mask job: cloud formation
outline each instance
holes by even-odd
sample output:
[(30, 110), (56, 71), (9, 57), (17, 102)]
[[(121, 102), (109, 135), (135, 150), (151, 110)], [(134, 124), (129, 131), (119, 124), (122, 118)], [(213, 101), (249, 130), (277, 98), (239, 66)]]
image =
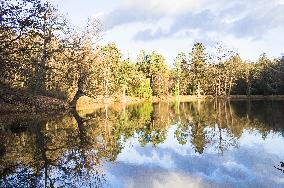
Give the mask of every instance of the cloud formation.
[[(258, 39), (260, 38), (272, 29), (284, 27), (284, 3), (280, 0), (253, 0), (249, 1), (243, 0), (238, 0), (227, 1), (221, 0), (217, 2), (210, 2), (207, 0), (182, 0), (178, 1), (170, 0), (166, 1), (160, 0), (141, 1), (137, 0), (124, 0), (121, 7), (118, 8), (105, 15), (103, 19), (107, 29), (109, 29), (126, 24), (139, 23), (145, 23), (145, 28), (138, 31), (134, 36), (134, 40), (152, 40), (175, 36), (182, 32), (186, 36), (193, 33), (191, 31), (198, 31), (195, 37), (199, 35), (209, 38), (211, 33), (218, 33), (221, 35), (231, 35), (238, 38), (243, 38)], [(158, 24), (161, 20), (167, 18), (172, 22), (167, 30)]]
[[(275, 145), (275, 140), (276, 134), (270, 133), (264, 142), (262, 138), (261, 134), (252, 133), (246, 130), (240, 139), (241, 146), (227, 151), (221, 155), (216, 152), (205, 151), (202, 155), (196, 155), (191, 145), (189, 144), (181, 146), (175, 142), (173, 143), (174, 136), (171, 130), (165, 142), (154, 149), (150, 146), (140, 147), (138, 141), (134, 139), (129, 142), (129, 147), (133, 145), (131, 152), (127, 149), (120, 154), (120, 159), (108, 170), (109, 175), (110, 185), (117, 187), (173, 187), (283, 187), (284, 183), (283, 174), (272, 166), (282, 160), (284, 150), (280, 148), (270, 151), (271, 147), (266, 146), (271, 144), (275, 146), (283, 143), (283, 138), (279, 135), (279, 139), (280, 143)], [(170, 161), (171, 165), (165, 165), (166, 160)]]

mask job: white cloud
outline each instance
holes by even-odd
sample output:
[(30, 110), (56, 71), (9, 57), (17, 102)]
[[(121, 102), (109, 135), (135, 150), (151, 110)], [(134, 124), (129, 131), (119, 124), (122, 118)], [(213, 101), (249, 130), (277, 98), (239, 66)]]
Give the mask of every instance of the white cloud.
[(146, 12), (151, 12), (156, 14), (169, 15), (175, 15), (182, 14), (189, 11), (195, 11), (202, 8), (207, 4), (208, 4), (209, 0), (177, 0), (179, 1), (173, 0), (166, 0), (168, 1), (162, 0), (150, 0), (146, 1), (136, 0), (124, 0), (124, 5), (131, 9), (142, 9), (148, 11)]
[(160, 156), (154, 149), (150, 156), (148, 156), (144, 154), (142, 154), (135, 150), (135, 148), (132, 148), (131, 152), (127, 153), (123, 153), (119, 155), (117, 161), (131, 164), (141, 165), (145, 165), (150, 164), (162, 167), (167, 169), (168, 168), (173, 168), (174, 164), (173, 159), (172, 161), (171, 156), (167, 155)]
[(131, 55), (135, 60), (139, 50), (143, 49), (147, 51), (156, 50), (164, 55), (170, 65), (178, 52), (183, 51), (188, 52), (191, 48), (194, 42), (203, 42), (207, 46), (215, 41), (221, 40), (224, 43), (237, 49), (245, 59), (255, 60), (261, 52), (266, 52), (268, 55), (278, 57), (283, 50), (283, 45), (284, 13), (284, 0), (220, 0), (216, 1), (202, 0), (149, 0), (145, 1), (137, 0), (110, 0), (106, 2), (97, 0), (83, 0), (79, 2), (75, 0), (55, 0), (63, 12), (68, 12), (73, 22), (83, 26), (85, 22), (90, 15), (97, 15), (101, 17), (105, 28), (104, 43), (112, 42), (116, 42), (118, 46), (126, 56)]
[(245, 38), (258, 39), (265, 35), (269, 30), (274, 29), (278, 27), (284, 26), (284, 14), (281, 12), (284, 12), (284, 5), (279, 5), (273, 1), (263, 0), (259, 2), (247, 3), (240, 1), (234, 4), (229, 4), (225, 6), (220, 5), (218, 13), (217, 11), (209, 8), (202, 11), (196, 13), (188, 12), (180, 15), (173, 18), (173, 23), (168, 31), (164, 32), (160, 29), (156, 29), (154, 32), (151, 28), (146, 28), (138, 32), (135, 39), (150, 40), (163, 37), (169, 37), (175, 34), (180, 31), (190, 29), (198, 29), (203, 35), (213, 31), (221, 34), (221, 36), (231, 34), (238, 38)]
[(158, 176), (156, 179), (152, 179), (152, 187), (157, 188), (163, 188), (182, 187), (192, 188), (211, 187), (199, 177), (196, 177), (175, 172), (169, 172), (167, 173), (162, 173), (155, 175)]
[(171, 0), (166, 1), (160, 0), (141, 1), (137, 0), (124, 0), (121, 7), (112, 11), (104, 17), (108, 30), (116, 26), (136, 22), (152, 22), (157, 23), (162, 19), (168, 18), (172, 20), (172, 24), (170, 30), (165, 32), (161, 29), (154, 29), (150, 27), (145, 28), (137, 33), (136, 39), (147, 39), (152, 40), (161, 37), (168, 37), (173, 35), (179, 31), (186, 29), (199, 29), (202, 33), (206, 32), (217, 31), (223, 34), (233, 34), (238, 37), (246, 37), (259, 38), (267, 31), (275, 27), (284, 25), (284, 5), (279, 4), (279, 0), (260, 0), (246, 1), (242, 0), (225, 2), (226, 1), (218, 1), (213, 4), (205, 0), (198, 1), (194, 0), (183, 0), (175, 2)]

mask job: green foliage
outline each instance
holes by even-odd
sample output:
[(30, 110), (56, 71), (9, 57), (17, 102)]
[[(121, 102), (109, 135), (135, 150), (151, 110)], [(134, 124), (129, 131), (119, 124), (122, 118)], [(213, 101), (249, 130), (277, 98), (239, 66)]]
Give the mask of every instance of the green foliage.
[(232, 94), (260, 94), (265, 95), (284, 94), (284, 63), (278, 59), (270, 59), (263, 53), (256, 63), (242, 61), (239, 54), (227, 48), (220, 43), (215, 46), (211, 54), (207, 53), (202, 43), (195, 43), (188, 55), (182, 52), (178, 54), (171, 70), (167, 65), (164, 56), (154, 51), (149, 54), (142, 50), (139, 54), (136, 62), (132, 62), (128, 59), (124, 59), (116, 44), (96, 45), (97, 40), (101, 37), (101, 23), (97, 20), (90, 20), (82, 32), (75, 32), (62, 14), (51, 3), (36, 1), (9, 0), (1, 2), (1, 8), (2, 12), (0, 26), (0, 82), (15, 89), (23, 89), (35, 95), (43, 95), (63, 99), (73, 103), (77, 101), (80, 96), (85, 95), (95, 98), (100, 95), (106, 97), (114, 95), (132, 96), (149, 99), (153, 96), (166, 96), (170, 93), (175, 96), (193, 94), (202, 95), (226, 96)]
[(173, 96), (178, 96), (179, 94), (179, 87), (178, 83), (176, 83), (173, 88), (172, 92)]
[(138, 86), (132, 89), (132, 96), (146, 99), (151, 99), (152, 97), (152, 90), (150, 84), (150, 80), (148, 79), (143, 79), (139, 84)]
[(168, 87), (169, 83), (170, 72), (165, 62), (165, 60), (163, 56), (153, 51), (150, 55), (147, 55), (145, 51), (141, 51), (138, 57), (137, 64), (138, 71), (140, 71), (144, 74), (146, 78), (150, 79), (150, 85), (152, 90), (153, 95), (159, 96), (168, 95), (169, 89)]
[(200, 94), (204, 89), (205, 83), (206, 85), (206, 80), (205, 75), (206, 77), (205, 58), (206, 54), (205, 53), (205, 48), (202, 43), (195, 43), (190, 54), (190, 62), (189, 60), (190, 68), (190, 78), (191, 86), (194, 90), (196, 94), (200, 95)]
[(175, 95), (181, 95), (179, 94), (185, 95), (189, 94), (189, 81), (190, 83), (189, 76), (189, 63), (188, 61), (185, 53), (181, 52), (182, 53), (179, 53), (174, 62), (174, 67), (172, 70), (172, 75), (174, 82), (174, 86), (173, 84), (174, 89), (172, 90), (177, 90), (177, 94)]
[(146, 122), (151, 120), (151, 115), (153, 111), (153, 107), (152, 103), (148, 102), (149, 103), (144, 103), (141, 105), (139, 105), (137, 110), (138, 116), (139, 119), (143, 119)]

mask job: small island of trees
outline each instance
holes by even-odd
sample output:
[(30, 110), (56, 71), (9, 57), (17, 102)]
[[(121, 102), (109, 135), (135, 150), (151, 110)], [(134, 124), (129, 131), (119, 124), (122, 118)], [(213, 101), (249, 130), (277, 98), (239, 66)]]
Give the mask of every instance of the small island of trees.
[(284, 61), (280, 59), (269, 59), (264, 52), (256, 62), (242, 60), (239, 53), (227, 48), (223, 44), (217, 43), (209, 53), (203, 43), (196, 43), (186, 52), (179, 53), (173, 63), (174, 67), (170, 68), (162, 54), (155, 51), (148, 53), (143, 50), (139, 53), (136, 61), (132, 61), (128, 58), (124, 58), (121, 52), (114, 43), (103, 45), (97, 45), (102, 36), (102, 23), (98, 20), (90, 19), (83, 32), (75, 30), (64, 16), (50, 3), (37, 0), (7, 0), (1, 1), (0, 28), (0, 103), (19, 105), (25, 108), (29, 105), (39, 109), (42, 103), (49, 104), (55, 104), (61, 108), (75, 105), (80, 96), (87, 96), (93, 98), (100, 96), (106, 99), (114, 96), (147, 99), (169, 96), (190, 95), (220, 97), (228, 97), (232, 95), (284, 95)]

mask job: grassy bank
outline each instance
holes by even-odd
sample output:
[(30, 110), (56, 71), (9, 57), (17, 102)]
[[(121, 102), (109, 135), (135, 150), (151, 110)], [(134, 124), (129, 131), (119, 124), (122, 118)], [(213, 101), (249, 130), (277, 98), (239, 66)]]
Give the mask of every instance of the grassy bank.
[(231, 96), (227, 98), (232, 99), (238, 99), (242, 100), (241, 99), (245, 100), (249, 99), (256, 100), (284, 100), (284, 95), (253, 95), (249, 96), (245, 95), (231, 95)]
[(63, 100), (45, 96), (32, 94), (31, 92), (24, 89), (18, 89), (12, 88), (2, 83), (0, 86), (0, 112), (40, 112), (53, 111), (60, 110), (60, 111), (69, 109), (69, 104), (65, 101)]
[[(83, 111), (94, 110), (100, 108), (105, 107), (106, 104), (116, 106), (121, 109), (121, 104), (127, 105), (144, 102), (173, 102), (175, 101), (184, 102), (200, 100), (210, 100), (217, 99), (228, 100), (226, 99), (235, 100), (284, 100), (284, 95), (253, 95), (249, 96), (245, 95), (240, 95), (222, 96), (216, 97), (208, 95), (197, 97), (199, 96), (193, 95), (183, 95), (179, 96), (164, 96), (158, 97), (154, 96), (150, 99), (143, 99), (132, 97), (112, 96), (108, 98), (104, 98), (103, 96), (99, 96), (95, 99), (84, 96), (79, 99), (75, 108), (79, 111)], [(69, 110), (70, 108), (69, 104), (66, 101), (49, 97), (37, 95), (32, 95), (26, 92), (22, 91), (5, 91), (4, 94), (2, 89), (0, 101), (0, 112), (4, 113), (13, 112), (40, 112), (49, 111), (47, 112), (56, 111)]]
[(177, 101), (177, 100), (181, 102), (191, 101), (202, 100), (211, 100), (215, 99), (234, 100), (284, 100), (284, 95), (250, 95), (252, 96), (244, 95), (239, 95), (221, 96), (215, 97), (211, 95), (204, 95), (199, 97), (196, 95), (182, 95), (180, 96), (169, 96), (157, 97), (153, 97), (152, 101), (154, 102), (171, 101)]
[(6, 112), (4, 113), (19, 112), (37, 112), (56, 111), (69, 110), (69, 105), (65, 101), (53, 98), (42, 96), (34, 96), (24, 100), (26, 101), (24, 102), (18, 101), (15, 103), (9, 103), (2, 101), (0, 103), (0, 111), (1, 113)]
[(161, 102), (175, 102), (173, 101), (186, 102), (200, 100), (212, 100), (216, 99), (229, 100), (284, 100), (284, 95), (253, 95), (249, 96), (245, 95), (240, 95), (222, 96), (216, 97), (209, 95), (204, 95), (199, 97), (196, 95), (182, 95), (180, 96), (163, 96), (159, 97), (153, 96), (151, 100), (137, 98), (127, 97), (123, 99), (122, 97), (111, 97), (107, 99), (105, 99), (101, 96), (100, 95), (97, 99), (93, 99), (85, 96), (80, 98), (76, 106), (76, 109), (80, 111), (81, 110), (97, 109), (100, 108), (105, 107), (106, 104), (110, 105), (121, 104), (123, 103), (127, 105), (144, 102), (155, 102), (153, 103)]

